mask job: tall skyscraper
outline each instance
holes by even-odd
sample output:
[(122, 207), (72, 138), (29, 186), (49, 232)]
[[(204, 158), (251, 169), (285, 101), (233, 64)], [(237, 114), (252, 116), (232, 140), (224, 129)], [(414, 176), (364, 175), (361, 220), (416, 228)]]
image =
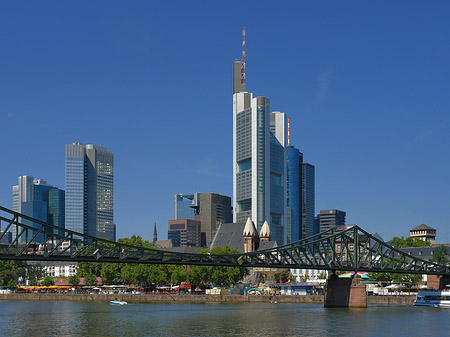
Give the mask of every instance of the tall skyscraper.
[(112, 152), (108, 152), (106, 148), (90, 144), (72, 143), (65, 146), (65, 173), (66, 195), (66, 228), (74, 231), (93, 236), (115, 241), (115, 227), (113, 219), (113, 201), (114, 156)]
[(287, 129), (286, 116), (279, 112), (270, 113), (270, 100), (266, 97), (253, 97), (252, 93), (246, 92), (245, 77), (245, 32), (244, 30), (243, 51), (242, 60), (233, 62), (233, 198), (234, 222), (245, 222), (249, 216), (255, 223), (259, 231), (265, 220), (269, 221), (272, 232), (272, 239), (280, 244), (284, 243), (284, 233), (286, 209), (286, 145)]
[(286, 229), (286, 243), (297, 241), (301, 239), (301, 218), (302, 220), (301, 212), (302, 208), (301, 203), (301, 188), (302, 182), (301, 178), (302, 160), (302, 154), (298, 149), (293, 146), (288, 146), (287, 151), (288, 155), (287, 168), (287, 213), (288, 215)]
[(303, 162), (303, 154), (293, 146), (288, 146), (287, 174), (288, 178), (287, 189), (287, 209), (288, 217), (286, 238), (287, 242), (291, 242), (299, 240), (315, 234), (318, 232), (314, 224), (315, 208), (315, 166)]
[(302, 220), (301, 218), (302, 227), (301, 238), (305, 238), (317, 234), (314, 230), (315, 206), (315, 168), (312, 164), (302, 162), (301, 167), (302, 167), (301, 174), (302, 187), (301, 191), (302, 213)]
[[(13, 186), (12, 190), (13, 194), (13, 210), (36, 219), (64, 228), (64, 191), (46, 183), (44, 179), (35, 179), (31, 176), (20, 176), (18, 180), (18, 185)], [(39, 229), (41, 225), (25, 219), (19, 219), (22, 223)], [(43, 242), (43, 234), (39, 234), (35, 239), (36, 242)], [(12, 227), (13, 240), (16, 236), (16, 228)], [(25, 238), (20, 237), (19, 242), (24, 242)]]

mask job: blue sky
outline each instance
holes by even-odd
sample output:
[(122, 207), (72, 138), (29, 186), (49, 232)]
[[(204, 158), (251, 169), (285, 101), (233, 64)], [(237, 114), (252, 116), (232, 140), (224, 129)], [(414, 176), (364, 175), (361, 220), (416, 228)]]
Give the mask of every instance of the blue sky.
[(352, 1), (294, 1), (276, 3), (271, 1), (164, 1), (22, 1), (0, 3), (0, 96), (1, 154), (0, 205), (12, 208), (11, 189), (19, 175), (32, 175), (64, 189), (64, 145), (76, 141), (104, 146), (115, 154), (115, 219), (120, 237), (138, 234), (151, 240), (155, 221), (161, 240), (167, 236), (167, 221), (173, 218), (173, 197), (174, 193), (213, 192), (232, 195), (232, 61), (241, 58), (241, 30), (246, 25), (247, 73), (247, 91), (271, 98), (271, 109), (286, 112), (291, 119), (291, 143), (303, 152), (305, 160), (316, 166), (316, 214), (321, 209), (337, 208), (347, 212), (347, 223), (354, 223), (387, 239), (409, 234), (409, 229), (423, 223), (437, 228), (438, 242), (450, 242), (450, 94), (450, 4), (445, 1), (372, 2)]

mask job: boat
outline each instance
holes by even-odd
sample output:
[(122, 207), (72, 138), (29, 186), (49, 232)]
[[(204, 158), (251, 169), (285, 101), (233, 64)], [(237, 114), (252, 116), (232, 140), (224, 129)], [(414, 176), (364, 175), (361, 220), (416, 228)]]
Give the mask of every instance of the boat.
[(110, 304), (113, 305), (127, 305), (128, 303), (124, 301), (114, 300), (110, 301)]
[(417, 306), (444, 307), (450, 308), (450, 290), (419, 290), (416, 300), (414, 301), (414, 305)]

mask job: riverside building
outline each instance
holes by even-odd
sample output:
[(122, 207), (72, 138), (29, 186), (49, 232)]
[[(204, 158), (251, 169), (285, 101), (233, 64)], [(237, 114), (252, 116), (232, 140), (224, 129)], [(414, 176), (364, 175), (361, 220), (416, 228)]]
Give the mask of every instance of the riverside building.
[(65, 220), (66, 228), (81, 233), (110, 240), (115, 241), (116, 231), (115, 225), (113, 219), (113, 212), (114, 190), (113, 186), (114, 174), (114, 154), (103, 147), (90, 144), (86, 145), (77, 142), (72, 144), (67, 144), (65, 148), (65, 175), (66, 195)]

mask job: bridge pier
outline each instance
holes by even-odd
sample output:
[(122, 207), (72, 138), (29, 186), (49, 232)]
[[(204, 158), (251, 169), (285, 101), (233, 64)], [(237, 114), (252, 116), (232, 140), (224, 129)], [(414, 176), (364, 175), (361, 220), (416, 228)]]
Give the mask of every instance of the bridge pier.
[(427, 287), (428, 289), (441, 290), (445, 289), (447, 284), (450, 284), (450, 276), (434, 275), (427, 275)]
[(356, 274), (353, 278), (340, 278), (334, 273), (330, 275), (327, 281), (324, 297), (324, 307), (331, 308), (347, 307), (360, 308), (367, 308), (367, 303), (366, 286), (361, 282), (362, 280), (360, 276)]

